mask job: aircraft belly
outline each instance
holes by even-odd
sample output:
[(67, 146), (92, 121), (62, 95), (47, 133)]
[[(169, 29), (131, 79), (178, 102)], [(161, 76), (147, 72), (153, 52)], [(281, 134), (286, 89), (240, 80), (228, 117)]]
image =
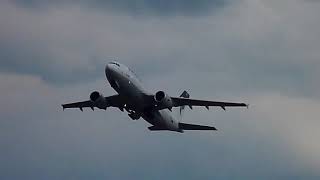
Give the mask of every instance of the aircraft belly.
[(176, 120), (172, 115), (170, 111), (166, 109), (162, 110), (160, 110), (161, 118), (169, 129), (172, 130), (178, 130), (179, 128), (178, 122)]
[(119, 78), (119, 91), (118, 93), (126, 97), (131, 107), (134, 107), (134, 110), (142, 110), (144, 107), (144, 95), (143, 97), (144, 90), (138, 86), (135, 82), (127, 78)]
[(179, 128), (179, 124), (171, 114), (172, 113), (168, 110), (158, 110), (160, 111), (156, 111), (152, 112), (152, 116), (151, 117), (145, 116), (143, 117), (146, 121), (155, 126), (157, 126), (168, 130), (177, 131), (181, 131)]
[(168, 109), (161, 110), (148, 112), (143, 112), (147, 106), (145, 103), (145, 94), (147, 94), (140, 83), (137, 79), (123, 73), (116, 73), (111, 76), (107, 76), (109, 81), (114, 89), (122, 96), (126, 98), (128, 103), (126, 105), (130, 107), (133, 110), (137, 112), (142, 112), (142, 116), (146, 121), (155, 126), (174, 131), (181, 131), (179, 127), (179, 123), (175, 120), (171, 113)]

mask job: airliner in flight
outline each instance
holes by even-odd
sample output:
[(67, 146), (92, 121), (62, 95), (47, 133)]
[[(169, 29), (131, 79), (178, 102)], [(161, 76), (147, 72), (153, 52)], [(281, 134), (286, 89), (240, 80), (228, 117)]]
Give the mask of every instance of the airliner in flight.
[(105, 70), (106, 77), (112, 87), (118, 94), (106, 97), (99, 92), (95, 91), (90, 94), (90, 100), (79, 102), (64, 104), (62, 104), (63, 110), (67, 108), (79, 108), (82, 112), (84, 108), (90, 108), (93, 110), (96, 108), (105, 110), (109, 107), (114, 107), (119, 108), (122, 112), (126, 111), (132, 120), (137, 120), (142, 118), (152, 125), (148, 129), (152, 131), (162, 131), (164, 130), (180, 132), (184, 132), (184, 130), (217, 130), (215, 127), (179, 122), (178, 118), (175, 118), (172, 113), (172, 109), (175, 107), (180, 107), (180, 115), (185, 106), (189, 106), (192, 110), (192, 106), (202, 106), (208, 109), (211, 106), (221, 107), (224, 111), (226, 107), (248, 107), (248, 105), (244, 103), (223, 102), (199, 100), (189, 98), (189, 94), (185, 91), (178, 97), (172, 97), (163, 91), (159, 91), (154, 94), (147, 91), (133, 72), (126, 66), (117, 62), (111, 62), (106, 65)]

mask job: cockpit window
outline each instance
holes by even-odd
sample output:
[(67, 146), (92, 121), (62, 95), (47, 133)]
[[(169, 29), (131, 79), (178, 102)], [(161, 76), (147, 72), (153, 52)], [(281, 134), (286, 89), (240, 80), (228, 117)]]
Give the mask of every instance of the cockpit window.
[(120, 67), (120, 64), (119, 64), (115, 62), (110, 62), (110, 64), (113, 64), (119, 67)]

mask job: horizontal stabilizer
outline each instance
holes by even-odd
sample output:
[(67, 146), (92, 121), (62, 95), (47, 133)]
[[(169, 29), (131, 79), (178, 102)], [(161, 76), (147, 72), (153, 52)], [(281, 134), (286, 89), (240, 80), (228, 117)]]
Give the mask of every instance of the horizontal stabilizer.
[(214, 127), (206, 126), (191, 124), (183, 123), (179, 123), (179, 128), (183, 130), (218, 130)]
[(155, 126), (151, 126), (147, 128), (151, 131), (159, 131), (168, 130), (168, 129), (161, 127)]

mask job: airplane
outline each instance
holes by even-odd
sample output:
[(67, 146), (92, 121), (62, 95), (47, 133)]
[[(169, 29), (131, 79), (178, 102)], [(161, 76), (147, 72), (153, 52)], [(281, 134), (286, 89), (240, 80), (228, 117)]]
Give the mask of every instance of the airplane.
[(194, 106), (201, 106), (205, 107), (209, 110), (210, 105), (220, 107), (224, 110), (228, 107), (248, 107), (248, 105), (244, 103), (223, 102), (199, 100), (195, 99), (190, 99), (190, 96), (186, 90), (178, 97), (172, 97), (163, 91), (159, 91), (154, 94), (149, 92), (143, 87), (141, 82), (132, 70), (126, 66), (117, 62), (113, 61), (106, 65), (105, 70), (105, 74), (108, 81), (111, 86), (118, 94), (106, 97), (96, 90), (90, 94), (90, 100), (79, 102), (64, 104), (62, 104), (63, 110), (70, 108), (79, 108), (82, 112), (84, 108), (90, 108), (93, 110), (96, 108), (105, 110), (109, 107), (119, 108), (122, 112), (126, 111), (132, 120), (137, 120), (142, 118), (152, 125), (147, 128), (151, 131), (171, 131), (183, 133), (186, 130), (217, 130), (216, 127), (193, 124), (184, 123), (180, 121), (172, 115), (172, 110), (175, 106), (180, 108), (180, 116), (186, 105), (192, 110)]

